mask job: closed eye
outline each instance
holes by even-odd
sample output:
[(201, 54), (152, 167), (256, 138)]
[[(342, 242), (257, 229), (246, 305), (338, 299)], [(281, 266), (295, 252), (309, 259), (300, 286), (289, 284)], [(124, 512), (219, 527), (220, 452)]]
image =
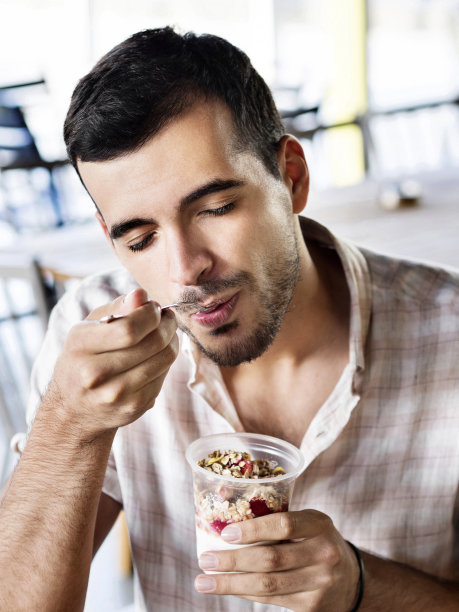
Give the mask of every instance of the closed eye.
[[(141, 251), (151, 244), (154, 239), (156, 235), (156, 232), (152, 232), (143, 237), (140, 241), (128, 245), (129, 250), (133, 252), (137, 252)], [(208, 209), (201, 211), (201, 215), (221, 216), (233, 210), (235, 206), (235, 202), (231, 202), (223, 206), (213, 209)]]
[(221, 207), (214, 209), (207, 209), (202, 211), (201, 214), (208, 215), (218, 216), (223, 215), (229, 212), (234, 209), (236, 203), (232, 202)]
[(147, 234), (143, 239), (136, 243), (130, 244), (128, 246), (129, 250), (133, 252), (137, 252), (141, 251), (149, 245), (153, 240), (156, 234), (156, 232), (152, 232), (152, 233)]

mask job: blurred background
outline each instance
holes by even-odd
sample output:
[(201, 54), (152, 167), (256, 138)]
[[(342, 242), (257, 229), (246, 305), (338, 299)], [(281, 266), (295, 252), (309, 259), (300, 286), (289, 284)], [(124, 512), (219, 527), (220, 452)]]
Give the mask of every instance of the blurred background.
[[(305, 213), (324, 223), (340, 235), (380, 251), (455, 266), (459, 263), (459, 0), (129, 0), (0, 0), (0, 477), (3, 484), (15, 463), (9, 440), (16, 432), (25, 431), (24, 415), (30, 368), (42, 339), (50, 309), (64, 289), (83, 276), (117, 264), (94, 220), (93, 205), (66, 159), (61, 132), (71, 93), (77, 82), (107, 50), (137, 30), (174, 24), (181, 31), (210, 32), (224, 37), (247, 52), (259, 72), (270, 85), (288, 131), (296, 135), (304, 146), (311, 173), (311, 198)], [(127, 538), (121, 520), (96, 557), (85, 610), (111, 611), (126, 608), (133, 599)]]

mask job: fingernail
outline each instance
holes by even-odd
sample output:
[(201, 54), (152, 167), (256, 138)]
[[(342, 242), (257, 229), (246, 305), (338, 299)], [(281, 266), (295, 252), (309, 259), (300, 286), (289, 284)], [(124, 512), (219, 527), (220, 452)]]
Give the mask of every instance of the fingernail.
[(216, 556), (210, 553), (203, 553), (199, 558), (199, 565), (201, 569), (206, 570), (212, 570), (217, 568), (218, 566), (218, 560)]
[(216, 582), (212, 577), (208, 576), (198, 576), (195, 582), (195, 587), (197, 591), (202, 592), (209, 592), (213, 591), (216, 587)]
[(228, 542), (238, 542), (241, 538), (241, 531), (239, 527), (235, 524), (231, 524), (223, 529), (221, 533), (221, 537)]

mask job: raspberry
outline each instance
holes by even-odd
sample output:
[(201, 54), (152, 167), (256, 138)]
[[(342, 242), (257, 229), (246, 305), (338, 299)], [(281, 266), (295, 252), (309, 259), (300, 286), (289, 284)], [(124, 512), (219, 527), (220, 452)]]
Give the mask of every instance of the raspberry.
[(219, 520), (221, 519), (214, 519), (210, 524), (211, 528), (216, 532), (220, 535), (222, 531), (229, 523), (230, 522)]
[(266, 504), (265, 500), (258, 498), (252, 498), (249, 503), (253, 513), (256, 517), (261, 516), (268, 515), (274, 512)]

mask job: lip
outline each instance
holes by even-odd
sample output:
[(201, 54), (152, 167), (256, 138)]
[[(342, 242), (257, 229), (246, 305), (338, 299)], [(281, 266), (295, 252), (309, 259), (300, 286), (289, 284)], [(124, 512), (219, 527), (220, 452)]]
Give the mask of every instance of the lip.
[[(229, 318), (239, 298), (239, 291), (226, 301), (222, 302), (218, 300), (215, 301), (216, 307), (212, 310), (208, 312), (198, 312), (191, 314), (192, 318), (205, 327), (216, 327), (225, 323)], [(212, 306), (212, 302), (208, 304)]]

